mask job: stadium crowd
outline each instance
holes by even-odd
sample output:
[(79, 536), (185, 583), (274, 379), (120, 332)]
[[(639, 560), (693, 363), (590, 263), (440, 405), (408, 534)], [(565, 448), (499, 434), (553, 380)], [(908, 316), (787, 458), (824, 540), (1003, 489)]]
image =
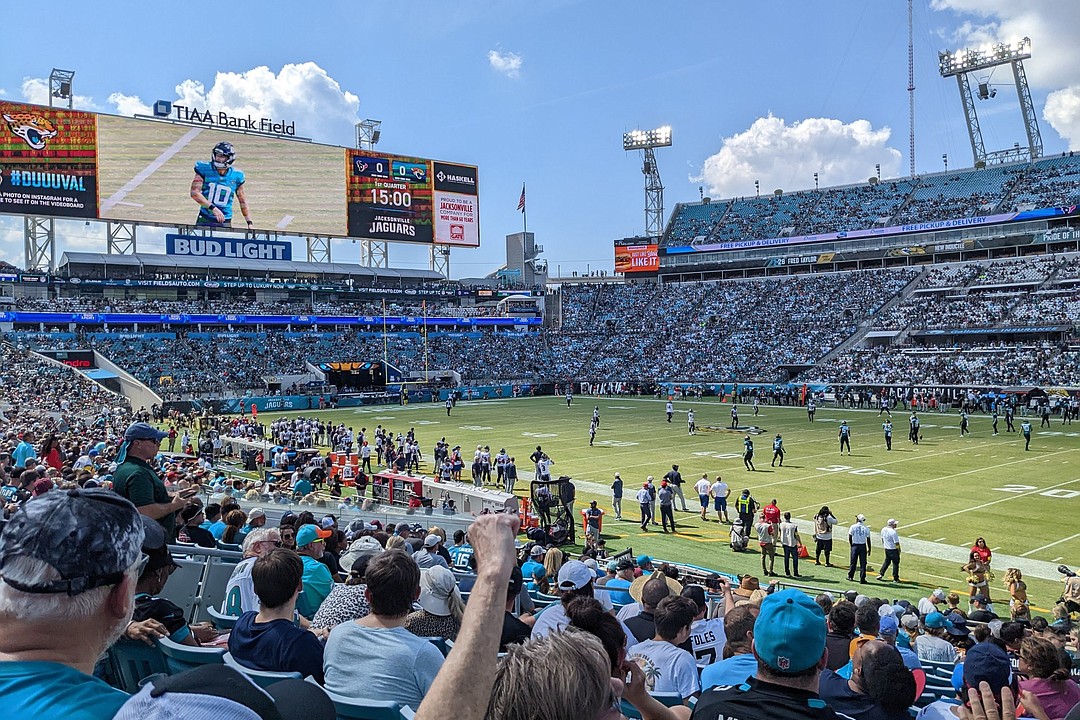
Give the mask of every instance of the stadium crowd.
[(1000, 342), (994, 344), (957, 347), (882, 346), (869, 348), (853, 348), (831, 358), (804, 374), (806, 381), (825, 380), (838, 384), (892, 384), (1024, 386), (1041, 387), (1062, 385), (1067, 386), (1080, 386), (1080, 348), (1074, 345), (1062, 346), (1054, 343)]
[(1040, 159), (1034, 162), (963, 170), (920, 176), (911, 180), (872, 180), (869, 184), (801, 191), (764, 197), (741, 198), (679, 205), (661, 243), (673, 247), (696, 244), (840, 232), (1015, 212), (1024, 209), (1074, 206), (1080, 198), (1080, 157), (1072, 154)]
[[(486, 718), (554, 718), (642, 716), (655, 719), (777, 716), (908, 718), (911, 707), (928, 720), (949, 718), (982, 682), (990, 683), (981, 702), (1009, 704), (1011, 687), (1029, 717), (1063, 719), (1080, 700), (1075, 678), (1077, 630), (1063, 602), (1053, 622), (1030, 617), (1019, 573), (1006, 573), (1010, 605), (991, 603), (989, 586), (975, 586), (968, 605), (940, 590), (914, 604), (855, 592), (815, 597), (747, 576), (705, 575), (642, 555), (611, 557), (595, 542), (576, 557), (535, 537), (517, 544), (517, 515), (485, 514), (451, 538), (437, 526), (344, 520), (313, 507), (271, 519), (261, 508), (242, 509), (210, 462), (176, 459), (161, 446), (170, 437), (66, 367), (3, 346), (5, 432), (0, 452), (4, 523), (0, 528), (0, 693), (13, 717), (138, 718), (193, 716), (211, 706), (222, 716), (267, 716), (266, 697), (248, 689), (259, 672), (272, 700), (279, 717), (335, 718), (335, 703), (409, 705), (420, 718), (443, 717), (451, 695), (455, 717)], [(215, 625), (191, 622), (180, 604), (195, 590), (170, 583), (185, 543), (241, 549), (243, 557), (232, 572)], [(140, 643), (174, 653), (184, 646), (203, 649), (206, 667), (152, 678), (142, 687), (127, 685), (118, 663)], [(750, 520), (786, 547), (802, 541), (773, 501)], [(971, 574), (988, 573), (990, 551), (975, 543)], [(1080, 579), (1069, 579), (1062, 600), (1080, 603)], [(894, 532), (892, 520), (881, 532), (886, 555)], [(826, 535), (831, 535), (830, 512), (822, 507)], [(819, 563), (824, 540), (815, 524)], [(859, 542), (860, 517), (848, 535)], [(208, 505), (198, 496), (213, 487)]]
[[(1011, 616), (998, 618), (988, 597), (974, 596), (968, 612), (940, 589), (915, 604), (857, 593), (810, 595), (753, 577), (689, 576), (684, 569), (646, 557), (610, 559), (589, 551), (575, 559), (533, 541), (516, 550), (517, 516), (483, 515), (450, 542), (437, 528), (374, 525), (358, 519), (341, 528), (334, 517), (287, 513), (273, 526), (255, 510), (244, 517), (243, 559), (235, 566), (220, 615), (221, 628), (188, 622), (183, 610), (163, 593), (178, 564), (171, 548), (178, 514), (189, 534), (234, 528), (233, 519), (198, 526), (204, 513), (187, 488), (169, 492), (150, 464), (162, 438), (152, 426), (137, 422), (125, 429), (113, 490), (94, 487), (47, 490), (17, 504), (0, 535), (0, 691), (15, 717), (187, 717), (210, 698), (227, 717), (252, 703), (251, 681), (308, 677), (312, 682), (269, 686), (280, 717), (335, 718), (334, 701), (354, 708), (377, 704), (414, 707), (419, 718), (444, 717), (451, 695), (455, 717), (491, 719), (545, 717), (559, 720), (586, 717), (700, 718), (748, 717), (891, 718), (957, 718), (961, 701), (1022, 702), (1026, 716), (1047, 720), (1064, 719), (1080, 701), (1080, 688), (1075, 681), (1077, 629), (1068, 619), (1030, 621), (1015, 599), (1023, 581), (1013, 575)], [(140, 641), (152, 647), (202, 646), (204, 667), (153, 679), (126, 692), (112, 661)]]
[[(465, 383), (601, 379), (772, 382), (784, 377), (784, 367), (813, 365), (863, 328), (903, 332), (1019, 326), (1068, 326), (1080, 317), (1079, 259), (1071, 257), (961, 263), (938, 267), (814, 274), (762, 279), (655, 284), (567, 285), (561, 289), (557, 313), (547, 328), (520, 332), (486, 329), (465, 332), (389, 327), (386, 332), (331, 329), (181, 332), (162, 327), (177, 337), (140, 337), (121, 327), (109, 333), (90, 327), (73, 332), (16, 331), (9, 337), (18, 344), (43, 349), (94, 348), (168, 399), (234, 396), (266, 392), (266, 377), (310, 375), (309, 365), (330, 361), (361, 361), (384, 357), (405, 373), (457, 370)], [(984, 338), (971, 347), (924, 349), (907, 340), (887, 349), (850, 349), (830, 358), (804, 378), (823, 379), (836, 372), (835, 381), (903, 382), (924, 371), (926, 383), (945, 377), (962, 383), (976, 356), (992, 358), (994, 381), (1064, 382), (1075, 375), (1069, 350), (1038, 349), (1047, 342), (1030, 340), (989, 348)], [(300, 312), (286, 302), (252, 307), (217, 303), (217, 312)], [(315, 312), (372, 311), (374, 307), (320, 303)], [(63, 299), (56, 302), (73, 310), (103, 309), (99, 306)], [(394, 313), (416, 311), (416, 306), (393, 306)], [(445, 306), (437, 310), (457, 313), (461, 308)], [(46, 310), (42, 300), (28, 306)]]

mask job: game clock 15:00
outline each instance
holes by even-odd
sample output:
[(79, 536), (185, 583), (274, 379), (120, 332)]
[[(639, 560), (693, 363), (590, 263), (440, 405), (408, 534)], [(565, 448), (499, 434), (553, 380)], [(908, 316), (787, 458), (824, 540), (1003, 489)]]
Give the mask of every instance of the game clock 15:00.
[(349, 236), (392, 241), (433, 242), (432, 214), (432, 183), (430, 163), (423, 159), (397, 156), (369, 151), (349, 150), (347, 171), (348, 231)]

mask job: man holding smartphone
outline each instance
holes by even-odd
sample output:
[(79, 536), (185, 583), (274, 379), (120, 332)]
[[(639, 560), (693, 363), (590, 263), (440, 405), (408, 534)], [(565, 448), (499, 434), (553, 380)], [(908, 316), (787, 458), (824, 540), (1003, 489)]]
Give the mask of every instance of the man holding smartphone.
[(161, 441), (169, 434), (156, 429), (148, 423), (137, 422), (130, 425), (124, 433), (124, 442), (117, 458), (118, 466), (113, 476), (114, 490), (134, 504), (140, 513), (158, 522), (162, 526), (168, 543), (175, 542), (176, 536), (175, 520), (177, 512), (183, 509), (190, 498), (198, 493), (197, 486), (171, 495), (149, 462), (159, 453)]

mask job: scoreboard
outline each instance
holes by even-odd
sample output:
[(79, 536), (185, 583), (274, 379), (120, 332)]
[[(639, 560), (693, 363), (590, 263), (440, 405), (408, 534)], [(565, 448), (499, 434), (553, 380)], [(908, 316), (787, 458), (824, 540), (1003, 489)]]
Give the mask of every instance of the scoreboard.
[(475, 166), (461, 165), (362, 150), (353, 150), (349, 152), (348, 183), (348, 235), (391, 241), (408, 241), (474, 247), (479, 245), (478, 192), (477, 173)]
[[(293, 235), (341, 237), (479, 247), (478, 171), (475, 166), (235, 132), (231, 127), (123, 117), (0, 100), (0, 213), (124, 221), (171, 227), (201, 226), (212, 230), (252, 230)], [(221, 142), (233, 144), (235, 162), (228, 168), (211, 169), (211, 149)], [(214, 172), (229, 174), (238, 189), (218, 196)], [(204, 206), (208, 199), (223, 217), (207, 221)], [(242, 218), (238, 197), (242, 187), (248, 211)]]

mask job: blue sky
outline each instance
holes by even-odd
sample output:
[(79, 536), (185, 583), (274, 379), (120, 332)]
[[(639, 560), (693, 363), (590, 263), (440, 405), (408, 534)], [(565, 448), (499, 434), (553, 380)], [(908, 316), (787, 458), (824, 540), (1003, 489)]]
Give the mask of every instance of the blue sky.
[[(641, 158), (620, 148), (624, 130), (672, 125), (674, 146), (656, 151), (666, 190), (666, 217), (677, 202), (698, 200), (700, 188), (714, 198), (753, 194), (755, 178), (765, 192), (811, 188), (817, 171), (822, 186), (864, 181), (880, 162), (883, 176), (908, 175), (907, 48), (906, 4), (903, 0), (788, 2), (520, 2), (325, 2), (315, 5), (233, 2), (219, 13), (188, 3), (55, 2), (43, 21), (40, 7), (24, 3), (6, 8), (0, 89), (8, 100), (39, 100), (51, 66), (74, 69), (78, 106), (127, 115), (159, 99), (195, 99), (215, 109), (258, 111), (297, 122), (297, 132), (323, 142), (352, 146), (354, 122), (365, 117), (383, 120), (380, 150), (475, 164), (480, 171), (482, 248), (452, 251), (453, 276), (476, 276), (492, 271), (504, 261), (504, 235), (522, 229), (516, 206), (523, 180), (528, 184), (528, 219), (553, 273), (613, 268), (612, 240), (644, 231)], [(1047, 154), (1080, 147), (1080, 50), (1070, 37), (1080, 18), (1080, 3), (1033, 0), (915, 0), (917, 173), (940, 171), (944, 152), (952, 169), (972, 165), (955, 82), (937, 73), (938, 50), (1031, 36), (1034, 56), (1026, 65)], [(978, 105), (988, 150), (1024, 140), (1014, 92), (1004, 84), (995, 99)], [(104, 230), (79, 223), (61, 225), (60, 249), (105, 250)], [(0, 218), (0, 256), (23, 265), (21, 224)], [(427, 249), (391, 246), (391, 265), (425, 267)], [(333, 246), (336, 261), (357, 261), (357, 246), (344, 241)], [(157, 235), (148, 232), (142, 250), (162, 251)], [(1012, 79), (999, 71), (990, 82), (1009, 83)]]

